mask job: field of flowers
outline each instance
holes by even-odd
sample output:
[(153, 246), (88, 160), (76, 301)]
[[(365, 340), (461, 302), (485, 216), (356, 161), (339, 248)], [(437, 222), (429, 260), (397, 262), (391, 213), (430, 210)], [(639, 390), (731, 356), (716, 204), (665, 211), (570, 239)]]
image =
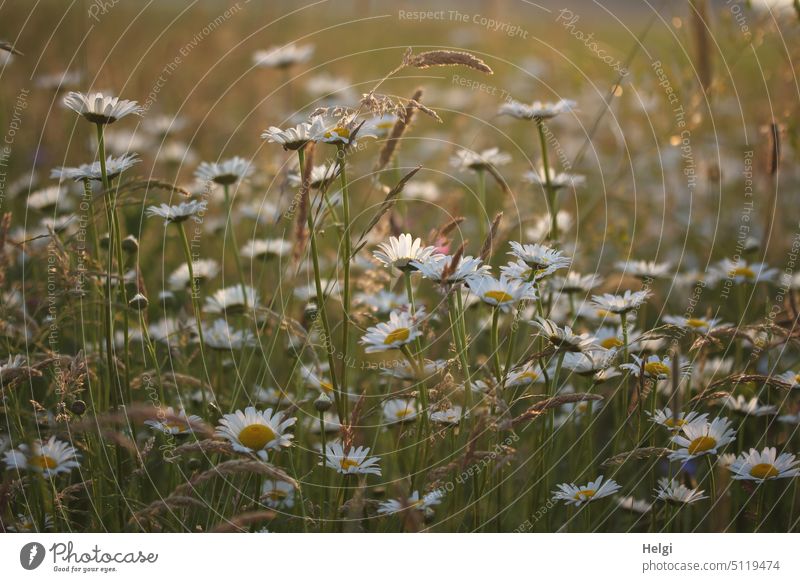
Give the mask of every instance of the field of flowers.
[(238, 1), (179, 5), (112, 2), (3, 4), (0, 8), (0, 488), (0, 531), (219, 532), (743, 532), (800, 530), (800, 333), (800, 214), (796, 214), (798, 88), (794, 70), (800, 37), (793, 3), (769, 11), (759, 2), (656, 2), (633, 9), (626, 3), (407, 2), (333, 0), (309, 4)]

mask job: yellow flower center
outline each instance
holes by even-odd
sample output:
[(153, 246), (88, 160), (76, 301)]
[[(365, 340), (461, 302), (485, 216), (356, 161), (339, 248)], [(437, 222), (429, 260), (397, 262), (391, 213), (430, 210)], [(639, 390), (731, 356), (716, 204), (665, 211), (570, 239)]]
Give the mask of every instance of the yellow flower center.
[(684, 419), (667, 418), (664, 422), (664, 426), (671, 428), (677, 428), (681, 427), (686, 424), (686, 420)]
[(491, 299), (498, 303), (508, 302), (513, 300), (513, 296), (503, 291), (497, 290), (491, 290), (484, 293), (484, 298)]
[(596, 316), (599, 318), (609, 317), (613, 317), (615, 314), (607, 310), (603, 309), (597, 309), (595, 312)]
[(600, 344), (603, 348), (608, 349), (619, 347), (623, 346), (623, 341), (616, 337), (609, 337), (602, 340)]
[(707, 326), (707, 321), (697, 318), (691, 318), (686, 320), (687, 325), (694, 328), (701, 328)]
[(735, 276), (739, 276), (747, 278), (754, 278), (755, 274), (753, 270), (746, 266), (741, 266), (743, 267), (738, 267), (732, 270), (732, 274)]
[(244, 446), (252, 450), (261, 450), (270, 442), (275, 439), (276, 435), (274, 431), (268, 426), (264, 424), (251, 424), (242, 429), (238, 436), (239, 442)]
[(414, 412), (411, 408), (406, 408), (401, 410), (397, 410), (395, 414), (397, 418), (404, 418), (410, 415)]
[(166, 431), (178, 431), (180, 432), (185, 430), (188, 428), (187, 424), (180, 421), (167, 421), (163, 423), (163, 425)]
[(577, 500), (582, 500), (589, 499), (593, 498), (596, 494), (596, 490), (592, 489), (583, 489), (576, 492), (574, 498)]
[(407, 328), (399, 328), (389, 333), (388, 333), (384, 341), (384, 345), (389, 345), (398, 342), (403, 342), (407, 341), (410, 336), (410, 330)]
[(274, 501), (280, 501), (284, 500), (287, 496), (287, 492), (278, 489), (274, 489), (266, 493), (266, 497)]
[(795, 383), (800, 383), (800, 374), (796, 374), (794, 378), (795, 379)]
[(776, 477), (780, 474), (777, 468), (771, 464), (767, 463), (760, 463), (752, 467), (750, 471), (750, 475), (758, 479), (762, 479), (762, 480)]
[(520, 378), (525, 378), (529, 379), (532, 381), (538, 380), (539, 374), (531, 371), (527, 371), (520, 374)]
[(650, 362), (644, 365), (644, 369), (646, 373), (653, 376), (669, 375), (669, 368), (664, 364), (660, 362)]
[(347, 127), (341, 126), (336, 127), (336, 128), (326, 131), (324, 135), (328, 139), (332, 138), (337, 137), (344, 140), (349, 140), (351, 133)]
[(331, 383), (329, 382), (324, 381), (320, 381), (320, 386), (324, 391), (329, 393), (333, 391), (333, 387)]
[(58, 462), (50, 456), (44, 455), (39, 455), (30, 457), (29, 464), (43, 470), (46, 469), (50, 470), (55, 468), (58, 466)]
[(702, 436), (693, 440), (689, 445), (687, 449), (690, 454), (696, 454), (706, 452), (714, 448), (717, 443), (716, 439), (710, 436)]
[(342, 470), (346, 471), (351, 468), (358, 467), (359, 463), (352, 459), (345, 457), (340, 461), (340, 465)]

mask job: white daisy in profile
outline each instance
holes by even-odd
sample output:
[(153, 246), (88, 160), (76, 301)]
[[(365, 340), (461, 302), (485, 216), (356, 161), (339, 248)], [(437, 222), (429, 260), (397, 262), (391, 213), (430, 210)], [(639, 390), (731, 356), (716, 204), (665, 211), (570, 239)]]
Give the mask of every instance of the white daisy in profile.
[(736, 480), (751, 480), (760, 483), (770, 480), (800, 476), (800, 463), (794, 454), (786, 453), (778, 455), (775, 447), (766, 447), (761, 451), (751, 448), (747, 453), (742, 453), (732, 462), (728, 468), (733, 473), (732, 478)]
[(393, 499), (382, 502), (378, 507), (377, 514), (386, 515), (391, 515), (408, 509), (421, 511), (427, 513), (431, 513), (433, 506), (440, 504), (443, 496), (441, 490), (435, 490), (424, 495), (420, 499), (420, 495), (418, 491), (414, 491), (411, 496), (406, 499)]
[(657, 355), (650, 355), (645, 358), (641, 358), (633, 354), (634, 363), (621, 364), (620, 368), (630, 371), (636, 377), (642, 375), (646, 378), (657, 380), (664, 380), (670, 378), (672, 369), (672, 361), (670, 357), (666, 356), (662, 358)]
[[(561, 172), (557, 173), (554, 169), (549, 168), (547, 173), (550, 177), (550, 184), (553, 189), (558, 190), (568, 187), (576, 188), (585, 184), (585, 177), (581, 175), (577, 175)], [(531, 184), (545, 186), (547, 183), (547, 176), (543, 167), (526, 172), (522, 177)]]
[(288, 255), (292, 252), (293, 247), (292, 243), (281, 238), (263, 239), (249, 240), (240, 250), (240, 256), (249, 259), (254, 259), (267, 260), (284, 257)]
[(707, 498), (703, 490), (695, 489), (691, 489), (673, 479), (663, 478), (659, 478), (658, 485), (655, 494), (657, 500), (678, 505), (688, 505)]
[(80, 457), (75, 448), (69, 443), (57, 440), (55, 436), (51, 436), (49, 440), (44, 443), (37, 439), (31, 445), (21, 444), (16, 448), (4, 453), (4, 462), (9, 470), (28, 470), (40, 474), (46, 478), (50, 478), (61, 473), (70, 473), (72, 469), (80, 467), (79, 459)]
[(285, 69), (297, 64), (307, 62), (313, 54), (314, 50), (314, 46), (310, 44), (302, 45), (298, 45), (292, 43), (282, 46), (274, 46), (264, 50), (255, 51), (252, 56), (254, 66), (265, 68)]
[(176, 412), (170, 405), (164, 409), (159, 409), (155, 419), (144, 420), (144, 424), (162, 433), (172, 435), (181, 435), (190, 434), (195, 427), (202, 426), (203, 422), (199, 416), (195, 415), (188, 415), (184, 409), (181, 409)]
[(777, 419), (780, 423), (795, 425), (800, 425), (800, 411), (796, 412), (798, 413), (780, 415)]
[(536, 362), (529, 362), (511, 370), (509, 373), (505, 383), (506, 387), (512, 388), (522, 386), (526, 386), (545, 382), (546, 375), (540, 365)]
[(494, 307), (507, 311), (521, 301), (531, 301), (536, 299), (537, 295), (534, 287), (530, 283), (509, 279), (503, 276), (497, 279), (489, 275), (483, 275), (470, 278), (467, 282), (469, 289), (483, 302)]
[(386, 113), (370, 118), (365, 122), (365, 126), (379, 138), (385, 138), (390, 134), (398, 119), (397, 115), (390, 113)]
[(411, 200), (423, 200), (431, 202), (435, 202), (439, 200), (441, 196), (441, 192), (439, 187), (434, 181), (421, 181), (411, 180), (404, 188), (401, 195), (405, 198)]
[(610, 294), (596, 295), (592, 296), (592, 303), (599, 309), (610, 313), (617, 314), (627, 313), (637, 309), (647, 300), (650, 295), (649, 290), (644, 290), (632, 292), (627, 290), (621, 295)]
[[(51, 170), (50, 177), (62, 181), (66, 180), (79, 181), (87, 180), (100, 182), (102, 179), (102, 170), (100, 161), (84, 164), (77, 167), (61, 167)], [(106, 172), (109, 180), (115, 179), (125, 171), (137, 164), (141, 161), (137, 154), (127, 153), (119, 157), (109, 156), (106, 159)]]
[(263, 483), (261, 489), (261, 501), (267, 506), (274, 509), (290, 509), (294, 506), (295, 494), (295, 487), (290, 483), (279, 480), (266, 479)]
[(192, 200), (187, 202), (182, 202), (177, 205), (162, 204), (158, 206), (149, 206), (146, 211), (148, 217), (159, 217), (165, 219), (165, 224), (176, 223), (181, 223), (191, 218), (201, 216), (206, 212), (207, 206), (207, 201), (202, 201)]
[[(202, 282), (215, 278), (219, 272), (219, 264), (214, 259), (199, 259), (192, 262), (192, 271), (195, 281)], [(188, 263), (183, 263), (170, 274), (167, 281), (169, 288), (173, 291), (181, 291), (191, 286), (190, 273)]]
[(557, 250), (545, 245), (539, 244), (524, 244), (511, 240), (510, 245), (512, 249), (509, 253), (519, 259), (538, 274), (545, 271), (550, 273), (570, 267), (571, 259), (563, 254), (563, 251)]
[(711, 422), (699, 419), (694, 422), (682, 425), (679, 433), (671, 438), (671, 442), (680, 447), (669, 456), (670, 460), (687, 461), (708, 454), (717, 454), (718, 450), (733, 441), (736, 431), (732, 429), (730, 421), (723, 417), (717, 417)]
[(339, 146), (354, 146), (358, 140), (365, 138), (376, 138), (377, 134), (363, 123), (358, 122), (355, 118), (326, 119), (318, 116), (322, 125), (322, 132), (314, 136), (316, 141), (332, 144)]
[(279, 450), (283, 447), (289, 447), (294, 436), (286, 431), (295, 424), (297, 419), (293, 417), (284, 420), (285, 413), (281, 411), (273, 413), (273, 408), (262, 412), (253, 407), (247, 407), (244, 411), (238, 410), (233, 413), (223, 415), (217, 428), (216, 435), (229, 441), (235, 451), (246, 453), (253, 453), (266, 460), (267, 450)]
[(205, 182), (213, 182), (220, 185), (230, 185), (248, 177), (253, 173), (253, 168), (247, 160), (238, 156), (221, 162), (202, 162), (195, 171), (195, 177), (199, 180)]
[(172, 134), (180, 132), (188, 126), (188, 120), (184, 117), (165, 114), (158, 114), (156, 115), (149, 115), (143, 122), (142, 126), (145, 131), (157, 137), (162, 139)]
[[(525, 233), (526, 238), (530, 240), (543, 241), (550, 237), (552, 226), (552, 217), (550, 213), (534, 217), (530, 226), (526, 228)], [(566, 233), (572, 229), (574, 222), (572, 215), (567, 210), (559, 210), (556, 214), (556, 220), (559, 233)]]
[[(340, 169), (338, 163), (314, 165), (311, 170), (309, 178), (309, 187), (316, 190), (327, 188), (339, 175)], [(303, 181), (299, 171), (290, 173), (287, 177), (290, 185), (296, 188), (301, 188)], [(333, 198), (330, 203), (336, 203)]]
[(325, 464), (328, 468), (331, 468), (342, 474), (370, 474), (381, 475), (381, 470), (378, 465), (379, 461), (379, 457), (368, 457), (370, 450), (368, 447), (350, 447), (349, 451), (345, 454), (342, 443), (332, 443), (327, 445), (325, 453), (326, 457)]
[(402, 271), (407, 271), (414, 270), (413, 262), (424, 263), (435, 254), (436, 248), (432, 246), (422, 246), (422, 242), (420, 238), (413, 239), (411, 234), (405, 233), (397, 237), (391, 236), (388, 242), (383, 242), (378, 245), (378, 250), (373, 252), (374, 257), (380, 261), (383, 265), (389, 268), (395, 268)]
[(729, 394), (722, 401), (724, 406), (728, 409), (746, 416), (754, 416), (758, 417), (765, 416), (770, 416), (778, 414), (778, 407), (775, 405), (766, 405), (760, 403), (756, 395), (749, 399), (740, 394), (735, 397)]
[(668, 316), (663, 316), (663, 321), (668, 324), (686, 330), (701, 334), (707, 334), (712, 330), (720, 325), (720, 319), (714, 318), (689, 318), (682, 316)]
[(789, 370), (777, 376), (776, 375), (775, 379), (789, 385), (792, 389), (796, 389), (800, 388), (800, 373), (797, 373), (792, 370)]
[[(624, 337), (621, 326), (602, 326), (591, 336), (593, 344), (606, 350), (616, 349), (624, 346)], [(633, 334), (633, 330), (629, 329), (628, 335), (629, 339)]]
[[(460, 423), (462, 416), (462, 406), (455, 405), (443, 410), (434, 411), (430, 413), (430, 420), (439, 424), (452, 425), (457, 425)], [(470, 416), (467, 412), (466, 417)]]
[(250, 347), (254, 347), (259, 344), (254, 334), (249, 330), (237, 330), (229, 326), (227, 322), (223, 319), (216, 319), (210, 327), (203, 326), (203, 336), (205, 344), (209, 348), (222, 351), (239, 350)]
[(237, 285), (239, 284), (217, 290), (212, 296), (206, 298), (205, 306), (203, 310), (208, 313), (220, 314), (224, 313), (229, 314), (241, 313), (248, 309), (252, 309), (259, 304), (260, 296), (257, 290), (249, 286)]
[(551, 320), (537, 315), (530, 323), (537, 329), (539, 334), (545, 337), (557, 351), (564, 352), (577, 352), (589, 347), (591, 344), (591, 339), (584, 334), (579, 335), (574, 333), (570, 326), (559, 327), (558, 324)]
[(557, 485), (558, 490), (553, 492), (553, 499), (563, 501), (568, 505), (572, 505), (579, 506), (614, 494), (622, 488), (612, 479), (605, 481), (603, 475), (583, 486), (578, 486), (573, 483), (564, 483)]
[(735, 260), (725, 258), (710, 269), (709, 275), (711, 284), (728, 279), (736, 284), (768, 282), (774, 281), (778, 274), (778, 270), (774, 268), (770, 268), (764, 263), (750, 263), (743, 259)]
[(414, 315), (407, 312), (397, 310), (390, 313), (390, 318), (388, 322), (383, 322), (368, 328), (359, 342), (366, 346), (364, 352), (369, 353), (381, 352), (392, 349), (397, 349), (415, 340), (423, 334), (417, 327), (417, 323), (420, 317), (424, 316), (424, 311), (420, 310)]
[(97, 93), (84, 94), (79, 92), (70, 92), (63, 98), (63, 104), (89, 121), (99, 125), (111, 124), (129, 115), (141, 115), (143, 110), (136, 101), (122, 100), (118, 98)]
[(644, 514), (650, 512), (653, 506), (645, 500), (639, 499), (632, 496), (623, 496), (616, 501), (619, 508), (628, 511), (639, 514)]
[(301, 365), (300, 372), (301, 376), (306, 385), (326, 393), (330, 395), (333, 391), (333, 385), (321, 371), (318, 372), (305, 365)]
[(489, 167), (494, 167), (506, 164), (512, 160), (509, 154), (501, 152), (496, 147), (488, 149), (479, 152), (465, 149), (460, 149), (451, 159), (451, 164), (455, 169), (479, 171), (485, 170)]
[(594, 288), (601, 284), (604, 279), (596, 274), (582, 275), (576, 272), (572, 271), (563, 276), (556, 276), (550, 279), (549, 286), (553, 291), (568, 294), (587, 294)]
[(450, 285), (466, 281), (477, 276), (490, 274), (490, 266), (482, 264), (481, 259), (470, 256), (461, 256), (457, 265), (451, 264), (456, 257), (449, 255), (433, 255), (423, 263), (415, 261), (411, 263), (424, 277), (441, 284)]
[(43, 89), (54, 91), (63, 90), (72, 87), (76, 88), (83, 82), (83, 73), (80, 71), (75, 71), (65, 70), (65, 71), (47, 74), (42, 74), (37, 76), (35, 82), (36, 87)]
[(392, 399), (384, 402), (382, 406), (384, 420), (388, 424), (393, 424), (411, 421), (416, 419), (417, 415), (417, 409), (415, 400), (396, 399)]
[(620, 372), (612, 367), (612, 363), (616, 355), (615, 349), (608, 350), (602, 349), (603, 350), (592, 349), (591, 345), (582, 352), (565, 352), (562, 364), (562, 368), (570, 371), (580, 376), (588, 377), (592, 377), (594, 383), (598, 384), (620, 375)]
[(672, 266), (670, 262), (658, 263), (654, 261), (639, 260), (637, 261), (620, 261), (616, 263), (617, 269), (628, 275), (644, 280), (663, 278), (667, 277), (671, 274)]
[[(413, 380), (418, 379), (418, 371), (406, 360), (391, 361), (389, 366), (382, 370), (383, 375), (403, 380)], [(426, 359), (423, 364), (421, 372), (424, 378), (430, 378), (445, 371), (449, 362), (443, 359), (431, 360)]]
[(511, 100), (501, 105), (498, 112), (499, 115), (507, 115), (517, 119), (541, 121), (553, 118), (562, 113), (572, 111), (577, 105), (576, 101), (562, 99), (554, 103), (537, 101), (530, 104), (526, 104), (515, 100)]
[(293, 400), (294, 396), (290, 393), (284, 391), (273, 387), (265, 387), (258, 384), (255, 384), (250, 395), (257, 402), (273, 406), (278, 406), (282, 404), (291, 404)]
[(53, 211), (59, 205), (66, 210), (68, 203), (64, 198), (66, 194), (66, 190), (58, 185), (44, 188), (36, 191), (30, 194), (27, 199), (27, 207), (43, 212)]
[(407, 295), (393, 292), (382, 289), (374, 293), (359, 293), (354, 296), (355, 303), (366, 306), (370, 311), (382, 314), (387, 314), (396, 309), (405, 309), (408, 304), (408, 300)]
[(280, 144), (286, 150), (291, 150), (295, 151), (303, 148), (308, 142), (313, 141), (322, 130), (321, 119), (315, 118), (310, 122), (306, 121), (285, 130), (273, 126), (264, 131), (260, 137), (268, 142)]
[(674, 432), (679, 431), (686, 424), (697, 421), (706, 422), (708, 415), (706, 412), (701, 414), (695, 411), (685, 412), (674, 412), (668, 407), (656, 410), (655, 412), (645, 411), (650, 418), (651, 422), (662, 426)]

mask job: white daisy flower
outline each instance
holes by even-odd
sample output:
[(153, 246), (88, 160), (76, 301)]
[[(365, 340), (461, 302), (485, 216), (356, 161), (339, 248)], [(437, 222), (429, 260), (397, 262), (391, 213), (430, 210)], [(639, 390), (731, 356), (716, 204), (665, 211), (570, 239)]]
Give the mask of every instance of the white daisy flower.
[(730, 421), (723, 417), (717, 417), (711, 422), (699, 419), (694, 422), (682, 425), (679, 433), (671, 438), (671, 442), (680, 447), (669, 456), (670, 460), (687, 461), (706, 454), (717, 454), (718, 450), (733, 441), (736, 431), (730, 427)]
[(509, 154), (501, 152), (495, 147), (478, 152), (465, 149), (458, 150), (451, 160), (451, 165), (457, 169), (466, 170), (484, 170), (488, 167), (494, 167), (506, 164), (512, 160)]
[(800, 425), (800, 410), (796, 413), (792, 414), (787, 414), (778, 416), (777, 420), (782, 423), (796, 425)]
[(512, 280), (502, 276), (499, 280), (489, 275), (471, 277), (467, 282), (470, 291), (480, 298), (483, 302), (506, 311), (521, 301), (535, 300), (537, 296), (535, 289), (530, 283), (517, 280)]
[(747, 416), (756, 416), (756, 417), (777, 415), (779, 408), (775, 405), (767, 405), (761, 404), (756, 396), (749, 399), (740, 394), (735, 397), (729, 394), (723, 400), (723, 405), (727, 408), (731, 410)]
[(204, 214), (207, 208), (207, 201), (202, 201), (192, 200), (187, 202), (181, 202), (180, 204), (171, 206), (163, 203), (159, 206), (149, 206), (146, 210), (148, 217), (160, 217), (165, 220), (165, 224), (174, 223), (180, 223), (197, 216)]
[(302, 122), (294, 127), (283, 130), (277, 127), (272, 126), (266, 130), (261, 134), (261, 138), (271, 143), (275, 143), (279, 144), (286, 150), (297, 150), (301, 149), (309, 142), (314, 140), (316, 136), (320, 134), (322, 129), (321, 120), (316, 118), (311, 122)]
[(274, 387), (265, 387), (255, 384), (252, 391), (251, 395), (254, 400), (258, 402), (273, 406), (278, 406), (282, 404), (291, 404), (293, 400), (293, 395), (289, 393)]
[[(553, 189), (558, 190), (568, 187), (575, 188), (581, 186), (585, 183), (585, 177), (581, 175), (575, 175), (562, 172), (556, 173), (554, 169), (549, 168), (548, 173), (550, 177), (550, 184)], [(526, 172), (523, 177), (526, 181), (532, 184), (544, 186), (547, 184), (547, 176), (543, 167), (541, 167), (536, 170)]]
[(254, 335), (250, 330), (236, 330), (230, 327), (224, 319), (218, 319), (213, 322), (211, 327), (203, 327), (203, 332), (204, 342), (206, 346), (212, 349), (224, 351), (239, 350), (250, 347), (254, 347), (258, 345), (258, 341)]
[[(430, 420), (439, 424), (456, 425), (460, 423), (462, 416), (462, 406), (455, 405), (443, 410), (435, 411), (430, 413)], [(465, 414), (468, 418), (469, 413)]]
[(170, 405), (164, 409), (159, 409), (156, 415), (156, 419), (144, 420), (144, 424), (162, 433), (172, 435), (183, 435), (192, 433), (194, 428), (203, 425), (202, 419), (196, 415), (188, 415), (184, 409), (181, 409), (176, 412)]
[(285, 69), (294, 65), (306, 62), (310, 59), (314, 51), (314, 46), (309, 44), (303, 45), (298, 45), (292, 43), (282, 46), (274, 46), (264, 50), (255, 51), (252, 56), (254, 66), (265, 68)]
[[(192, 270), (195, 281), (207, 281), (216, 277), (219, 272), (219, 264), (214, 259), (199, 259), (192, 262)], [(190, 275), (188, 263), (183, 263), (168, 276), (168, 286), (173, 291), (181, 291), (191, 286)]]
[(240, 256), (245, 258), (266, 260), (288, 256), (292, 251), (293, 247), (292, 243), (280, 238), (274, 239), (263, 239), (249, 240), (240, 250)]
[(365, 138), (377, 138), (376, 133), (364, 124), (359, 124), (356, 119), (326, 119), (319, 117), (323, 128), (321, 133), (315, 136), (316, 140), (321, 142), (344, 146), (350, 146), (355, 145), (356, 141)]
[(794, 454), (784, 453), (778, 455), (775, 447), (765, 447), (761, 452), (752, 448), (746, 453), (741, 453), (728, 468), (733, 473), (732, 478), (736, 480), (752, 480), (762, 484), (764, 481), (785, 478), (791, 478), (800, 475), (800, 463)]
[(379, 138), (384, 138), (388, 136), (392, 130), (398, 119), (398, 116), (390, 113), (384, 113), (383, 115), (372, 117), (365, 122), (365, 126)]
[(764, 263), (749, 263), (743, 259), (736, 261), (726, 258), (716, 265), (711, 267), (709, 271), (709, 282), (713, 284), (723, 280), (730, 280), (737, 284), (741, 284), (746, 283), (753, 284), (761, 282), (773, 282), (778, 274), (778, 269), (770, 268)]
[[(61, 167), (51, 170), (50, 177), (61, 181), (66, 180), (81, 181), (85, 180), (102, 181), (102, 170), (100, 161), (84, 164), (77, 167)], [(120, 157), (108, 156), (106, 159), (106, 172), (109, 180), (114, 179), (122, 173), (137, 164), (141, 161), (136, 154), (126, 153)]]
[(412, 262), (412, 266), (416, 268), (424, 277), (436, 282), (449, 285), (466, 281), (477, 276), (490, 274), (490, 267), (487, 265), (482, 265), (481, 259), (470, 256), (462, 256), (455, 267), (451, 268), (452, 262), (455, 257), (448, 255), (437, 255), (431, 257), (423, 263), (417, 262)]
[(246, 453), (253, 453), (266, 460), (268, 450), (279, 450), (283, 447), (289, 447), (293, 438), (292, 434), (287, 432), (288, 428), (293, 426), (298, 420), (294, 417), (284, 420), (284, 412), (280, 411), (273, 413), (273, 408), (262, 412), (253, 407), (247, 407), (244, 411), (238, 410), (233, 413), (225, 414), (221, 420), (215, 435), (228, 440), (235, 451)]
[(664, 502), (681, 505), (688, 505), (707, 498), (704, 494), (704, 490), (694, 489), (690, 489), (684, 485), (673, 479), (659, 478), (659, 485), (655, 491), (656, 499)]
[(320, 373), (316, 372), (303, 364), (300, 369), (300, 373), (306, 385), (326, 393), (330, 395), (333, 391), (333, 385), (329, 380)]
[(535, 362), (530, 362), (513, 369), (509, 373), (505, 383), (506, 387), (511, 388), (545, 382), (545, 373), (541, 366)]
[(213, 182), (220, 185), (230, 185), (248, 177), (253, 173), (253, 169), (248, 161), (238, 156), (232, 158), (222, 162), (202, 162), (195, 172), (195, 177), (199, 180), (205, 182)]
[[(323, 425), (326, 433), (338, 433), (341, 428), (341, 424), (337, 415), (335, 412), (330, 411), (323, 413)], [(319, 418), (312, 418), (308, 417), (306, 421), (307, 429), (311, 431), (314, 434), (320, 434), (323, 427), (320, 426)]]
[(650, 297), (650, 291), (644, 290), (633, 292), (626, 290), (623, 295), (616, 295), (607, 293), (602, 295), (593, 295), (592, 302), (597, 308), (610, 313), (618, 314), (627, 313), (637, 309)]
[(354, 296), (355, 302), (368, 307), (370, 311), (383, 314), (387, 314), (396, 309), (405, 310), (408, 304), (408, 300), (406, 295), (382, 289), (375, 293), (360, 293)]
[(558, 491), (553, 491), (553, 499), (563, 501), (568, 505), (572, 505), (579, 506), (614, 494), (622, 488), (615, 481), (610, 479), (604, 482), (604, 477), (600, 476), (594, 481), (590, 482), (584, 486), (578, 486), (573, 483), (564, 483), (557, 485)]
[[(550, 237), (552, 226), (552, 215), (547, 214), (532, 218), (532, 225), (525, 229), (525, 235), (528, 240), (543, 241)], [(563, 234), (571, 230), (573, 223), (573, 219), (570, 213), (564, 210), (559, 210), (556, 214), (558, 232)]]
[(413, 263), (424, 263), (433, 256), (435, 256), (436, 247), (430, 246), (422, 247), (422, 242), (420, 238), (412, 239), (412, 235), (405, 233), (397, 237), (391, 236), (388, 242), (383, 242), (378, 245), (379, 250), (373, 252), (374, 257), (380, 261), (383, 265), (389, 268), (396, 268), (401, 271), (414, 270)]
[(378, 507), (377, 512), (382, 515), (389, 515), (397, 513), (404, 510), (410, 509), (422, 511), (426, 513), (432, 512), (432, 507), (440, 504), (443, 496), (442, 491), (436, 490), (425, 494), (421, 499), (418, 491), (414, 491), (408, 499), (393, 499), (382, 502)]
[(122, 100), (116, 97), (106, 96), (101, 93), (84, 94), (79, 92), (70, 92), (63, 98), (63, 104), (91, 122), (100, 125), (110, 124), (128, 115), (141, 115), (143, 110), (136, 101)]
[(630, 371), (636, 378), (643, 374), (645, 378), (657, 380), (664, 380), (670, 378), (672, 369), (672, 365), (671, 358), (667, 356), (662, 358), (656, 355), (651, 355), (645, 358), (641, 358), (633, 354), (634, 363), (629, 363), (621, 364), (620, 368)]
[(588, 348), (583, 352), (568, 352), (564, 353), (564, 358), (562, 362), (562, 368), (571, 371), (580, 376), (592, 376), (596, 384), (621, 374), (611, 367), (612, 361), (616, 355), (616, 350), (600, 350)]
[(538, 330), (539, 334), (544, 336), (558, 351), (569, 352), (576, 352), (581, 351), (591, 345), (591, 339), (584, 334), (578, 335), (573, 333), (572, 329), (568, 326), (560, 327), (552, 320), (538, 316), (529, 322)]
[(79, 71), (71, 71), (68, 70), (56, 73), (37, 75), (35, 83), (37, 87), (46, 90), (57, 91), (72, 87), (77, 87), (83, 82), (83, 73)]
[(142, 125), (144, 130), (153, 135), (159, 138), (163, 138), (171, 134), (179, 132), (187, 127), (188, 123), (187, 119), (183, 117), (163, 114), (149, 116), (144, 120)]
[(261, 501), (267, 506), (274, 509), (290, 509), (294, 506), (295, 492), (294, 486), (290, 483), (284, 481), (276, 480), (266, 479), (262, 485), (261, 490)]
[(381, 475), (381, 470), (378, 465), (379, 457), (368, 457), (370, 449), (366, 447), (351, 447), (349, 452), (345, 453), (341, 443), (332, 443), (327, 445), (325, 462), (326, 466), (333, 469), (342, 474), (370, 474)]
[(624, 273), (643, 280), (654, 279), (667, 277), (671, 274), (672, 264), (667, 262), (663, 263), (657, 263), (653, 261), (638, 260), (640, 261), (620, 261), (616, 263), (617, 268)]
[[(403, 380), (414, 380), (418, 379), (417, 369), (416, 371), (407, 360), (397, 360), (391, 362), (391, 366), (381, 371), (383, 375)], [(442, 373), (447, 367), (448, 361), (441, 359), (436, 360), (424, 360), (422, 372), (424, 378), (430, 378), (437, 374)]]
[(554, 103), (535, 101), (529, 105), (515, 100), (511, 100), (501, 105), (498, 112), (499, 115), (508, 115), (517, 119), (540, 121), (553, 118), (562, 113), (571, 111), (576, 107), (577, 103), (571, 100), (562, 99)]
[(779, 381), (783, 382), (789, 385), (792, 389), (796, 389), (800, 388), (800, 373), (797, 373), (791, 370), (789, 370), (775, 377), (775, 379)]
[(219, 314), (225, 313), (229, 314), (242, 312), (246, 309), (252, 309), (259, 304), (260, 300), (259, 292), (255, 289), (249, 286), (242, 286), (238, 284), (217, 290), (211, 297), (207, 297), (204, 308), (204, 312)]
[(13, 449), (4, 453), (4, 461), (8, 470), (27, 470), (41, 474), (46, 478), (50, 478), (61, 473), (70, 473), (72, 469), (80, 467), (79, 461), (80, 457), (75, 448), (69, 443), (58, 440), (52, 435), (49, 440), (43, 443), (37, 439), (31, 445), (23, 444), (19, 445), (17, 449)]
[(27, 203), (28, 207), (42, 212), (46, 212), (54, 210), (59, 205), (65, 210), (68, 206), (68, 201), (63, 199), (66, 194), (66, 190), (60, 186), (51, 186), (36, 191), (30, 194), (27, 199)]
[(417, 415), (417, 409), (415, 400), (396, 399), (392, 399), (384, 402), (382, 406), (383, 412), (383, 417), (387, 424), (393, 424), (411, 421), (416, 419)]
[(707, 334), (713, 329), (719, 326), (721, 319), (713, 318), (708, 319), (704, 318), (689, 318), (681, 316), (668, 316), (663, 316), (663, 321), (668, 324), (700, 334)]
[(665, 408), (657, 410), (652, 413), (649, 410), (645, 412), (650, 418), (651, 422), (662, 426), (674, 432), (678, 431), (686, 424), (697, 421), (702, 422), (707, 421), (708, 413), (701, 414), (695, 411), (685, 412), (674, 412), (668, 407)]
[(549, 280), (549, 288), (554, 291), (569, 294), (578, 294), (580, 293), (587, 294), (594, 288), (601, 284), (603, 280), (600, 276), (594, 274), (584, 275), (574, 272), (570, 272), (563, 276), (556, 276)]
[(625, 496), (618, 499), (617, 504), (619, 508), (625, 510), (640, 514), (651, 512), (653, 505), (644, 500), (638, 499), (632, 496)]
[[(309, 186), (313, 189), (326, 189), (339, 175), (340, 168), (337, 162), (329, 164), (314, 165), (309, 176)], [(288, 181), (291, 186), (298, 188), (302, 186), (302, 178), (299, 172), (293, 172), (288, 175)], [(334, 204), (334, 199), (330, 201)]]
[(565, 256), (562, 251), (540, 244), (524, 244), (511, 240), (510, 245), (512, 249), (509, 253), (519, 259), (538, 274), (544, 271), (554, 272), (554, 271), (570, 267), (571, 259)]
[(369, 328), (359, 342), (364, 345), (366, 353), (382, 352), (391, 349), (397, 349), (412, 342), (423, 333), (417, 329), (417, 321), (424, 315), (424, 311), (419, 310), (414, 315), (396, 310), (390, 313), (390, 320)]

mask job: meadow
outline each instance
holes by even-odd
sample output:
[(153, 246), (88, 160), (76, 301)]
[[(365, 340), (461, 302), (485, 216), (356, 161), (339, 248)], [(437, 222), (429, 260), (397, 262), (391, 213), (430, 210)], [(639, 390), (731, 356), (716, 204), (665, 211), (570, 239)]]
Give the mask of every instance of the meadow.
[(800, 528), (800, 350), (798, 345), (800, 216), (796, 214), (798, 85), (795, 72), (800, 12), (792, 2), (644, 2), (408, 2), (331, 0), (315, 2), (44, 2), (3, 3), (0, 18), (0, 532), (797, 532)]

